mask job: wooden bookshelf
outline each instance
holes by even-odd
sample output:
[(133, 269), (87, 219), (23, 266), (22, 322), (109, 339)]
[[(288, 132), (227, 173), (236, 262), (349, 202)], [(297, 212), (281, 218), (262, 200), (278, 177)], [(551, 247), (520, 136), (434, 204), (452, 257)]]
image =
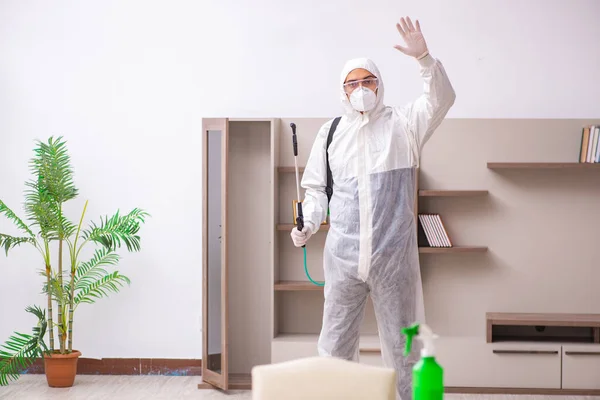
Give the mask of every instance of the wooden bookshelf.
[(569, 162), (487, 162), (487, 169), (600, 169), (600, 163), (591, 163)]
[[(302, 177), (316, 133), (329, 118), (265, 119), (222, 119), (203, 119), (206, 160), (203, 169), (205, 216), (211, 211), (212, 222), (204, 225), (204, 249), (220, 244), (223, 256), (213, 264), (229, 277), (220, 280), (221, 292), (221, 363), (210, 363), (229, 379), (230, 388), (250, 388), (250, 371), (253, 366), (317, 355), (324, 287), (309, 281), (302, 269), (302, 250), (294, 248), (288, 235), (295, 227), (292, 217), (292, 201), (296, 199), (295, 169), (289, 124), (295, 122), (300, 133), (298, 171)], [(467, 217), (456, 229), (477, 228), (461, 239), (452, 247), (418, 247), (423, 276), (423, 294), (439, 292), (440, 287), (465, 282), (490, 294), (489, 300), (499, 308), (487, 311), (558, 311), (563, 306), (558, 295), (543, 301), (544, 310), (534, 310), (539, 289), (507, 294), (506, 288), (519, 284), (523, 272), (544, 275), (553, 256), (546, 251), (537, 263), (528, 263), (528, 247), (518, 251), (510, 247), (512, 229), (523, 221), (511, 201), (509, 207), (481, 209), (479, 204), (496, 194), (500, 198), (510, 200), (519, 188), (497, 179), (497, 174), (553, 174), (562, 184), (577, 175), (577, 179), (600, 173), (600, 164), (580, 163), (575, 153), (576, 130), (589, 122), (576, 120), (471, 120), (449, 119), (440, 127), (440, 137), (474, 143), (476, 147), (458, 163), (423, 163), (416, 172), (415, 193), (410, 194), (416, 221), (420, 212), (448, 214), (448, 222)], [(565, 317), (557, 314), (532, 317), (522, 314), (497, 314), (485, 322), (492, 324), (490, 343), (486, 340), (485, 327), (468, 323), (460, 333), (443, 335), (437, 344), (448, 370), (455, 371), (446, 383), (455, 390), (473, 382), (473, 391), (526, 394), (536, 390), (565, 395), (579, 389), (585, 395), (598, 386), (600, 366), (600, 327), (583, 317), (570, 327), (569, 316), (553, 327), (552, 319)], [(597, 311), (589, 301), (590, 287), (585, 280), (586, 254), (577, 254), (569, 266), (574, 273), (547, 277), (550, 284), (561, 285), (551, 280), (572, 278), (564, 285), (577, 288), (585, 295), (572, 297), (570, 305), (573, 311)], [(373, 306), (368, 304), (361, 327), (360, 348), (361, 362), (379, 365), (381, 361), (377, 322)], [(248, 209), (242, 206), (249, 188), (255, 188), (258, 203), (270, 205), (258, 209), (256, 219), (268, 222), (248, 239), (238, 227)], [(487, 260), (491, 252), (500, 250), (514, 251), (514, 274), (503, 274), (500, 278), (481, 273), (481, 267), (498, 260)], [(527, 143), (545, 143), (549, 149), (546, 159), (528, 157), (526, 149), (515, 149), (514, 144), (526, 131), (535, 134)], [(321, 254), (330, 225), (322, 223), (320, 236), (309, 242), (309, 267), (322, 269)], [(432, 307), (461, 308), (470, 312), (481, 309), (480, 305), (461, 302), (449, 291), (434, 296)], [(540, 220), (555, 209), (554, 203), (544, 207), (535, 204), (540, 194), (538, 189), (532, 197), (512, 198), (526, 203), (529, 211), (540, 211)], [(434, 321), (443, 332), (458, 332), (456, 322), (442, 317)], [(448, 153), (444, 144), (430, 147), (427, 159), (443, 159)], [(585, 202), (593, 212), (593, 189), (588, 186), (578, 207)], [(207, 329), (212, 320), (204, 318), (202, 332), (203, 348), (208, 348)], [(213, 388), (220, 382), (208, 383), (215, 376), (203, 372), (202, 386)], [(482, 168), (475, 179), (460, 172), (461, 168)], [(506, 246), (495, 244), (488, 249), (485, 238), (490, 233)], [(560, 195), (564, 187), (543, 186), (550, 196)], [(203, 263), (203, 286), (208, 284), (208, 260), (205, 256)], [(206, 310), (210, 301), (217, 305), (219, 298), (204, 296), (202, 309)], [(554, 232), (539, 228), (538, 244)], [(217, 233), (220, 227), (227, 240), (217, 242)], [(572, 221), (564, 210), (557, 221)], [(439, 183), (425, 186), (428, 177), (434, 178)], [(484, 144), (480, 139), (482, 130), (489, 134)], [(244, 329), (250, 320), (255, 322), (255, 329)], [(511, 296), (524, 296), (523, 301), (514, 301)], [(500, 221), (498, 226), (482, 226)], [(566, 162), (535, 162), (531, 161), (570, 161)], [(477, 215), (463, 215), (471, 210)], [(209, 362), (202, 369), (209, 371)], [(220, 197), (207, 195), (221, 193)]]
[[(273, 278), (270, 282), (270, 292), (273, 304), (273, 337), (271, 341), (271, 359), (277, 362), (315, 354), (319, 333), (316, 321), (307, 321), (308, 328), (293, 322), (294, 318), (299, 319), (309, 318), (313, 307), (322, 308), (320, 301), (324, 292), (324, 287), (309, 281), (298, 268), (297, 263), (302, 254), (291, 248), (288, 235), (295, 227), (291, 217), (281, 212), (289, 209), (292, 198), (296, 199), (294, 175), (297, 171), (289, 148), (276, 159), (283, 166), (271, 165), (271, 169), (275, 183), (274, 190), (276, 208), (274, 214), (275, 218), (274, 229), (276, 235), (285, 235), (280, 237), (273, 261)], [(419, 204), (426, 201), (476, 201), (485, 200), (490, 194), (488, 188), (475, 187), (462, 185), (458, 187), (423, 187), (419, 185), (418, 173), (415, 185), (418, 190), (414, 194), (414, 204), (415, 222), (418, 222)], [(418, 247), (419, 256), (433, 259), (449, 257), (485, 257), (488, 247), (466, 245), (456, 245), (452, 247)], [(381, 354), (379, 339), (376, 335), (360, 335), (360, 351), (362, 360), (367, 363), (380, 363)], [(365, 318), (364, 332), (377, 331), (373, 318)], [(320, 235), (325, 235), (329, 233), (331, 225), (327, 223), (319, 226)], [(322, 252), (323, 244), (323, 237), (310, 247)], [(304, 161), (302, 166), (298, 166), (298, 174), (302, 177), (306, 170)], [(302, 142), (305, 147), (300, 152), (310, 151), (310, 146)], [(290, 265), (292, 257), (296, 260)], [(287, 121), (281, 126), (288, 126)], [(295, 273), (289, 274), (291, 268)], [(321, 284), (321, 279), (315, 279)], [(321, 259), (313, 261), (319, 263)], [(313, 127), (311, 131), (318, 130)], [(278, 148), (277, 142), (274, 148)]]

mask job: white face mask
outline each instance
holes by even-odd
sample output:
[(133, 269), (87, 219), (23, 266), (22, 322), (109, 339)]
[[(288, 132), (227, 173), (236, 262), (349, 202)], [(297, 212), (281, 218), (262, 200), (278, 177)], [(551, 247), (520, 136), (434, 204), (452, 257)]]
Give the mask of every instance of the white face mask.
[(376, 93), (370, 89), (361, 86), (353, 91), (350, 96), (350, 101), (353, 107), (358, 111), (364, 112), (373, 109), (376, 103), (377, 97)]

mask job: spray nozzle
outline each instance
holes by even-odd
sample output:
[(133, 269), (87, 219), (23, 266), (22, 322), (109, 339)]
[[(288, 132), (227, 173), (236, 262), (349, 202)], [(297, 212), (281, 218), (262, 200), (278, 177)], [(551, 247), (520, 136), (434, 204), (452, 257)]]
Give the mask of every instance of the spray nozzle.
[(428, 326), (424, 324), (420, 324), (416, 323), (408, 327), (402, 328), (402, 333), (407, 336), (404, 355), (407, 356), (410, 354), (412, 346), (412, 341), (415, 336), (422, 342), (423, 346), (421, 353), (421, 357), (429, 357), (434, 355), (434, 346), (433, 342), (438, 336), (434, 334)]
[(297, 138), (296, 133), (296, 127), (295, 123), (290, 123), (290, 126), (292, 130), (293, 140), (293, 144), (294, 156), (298, 156)]
[(402, 333), (407, 336), (406, 340), (406, 344), (405, 347), (404, 356), (409, 356), (407, 355), (411, 352), (412, 344), (413, 337), (418, 335), (419, 333), (419, 324), (415, 324), (408, 327), (402, 328)]

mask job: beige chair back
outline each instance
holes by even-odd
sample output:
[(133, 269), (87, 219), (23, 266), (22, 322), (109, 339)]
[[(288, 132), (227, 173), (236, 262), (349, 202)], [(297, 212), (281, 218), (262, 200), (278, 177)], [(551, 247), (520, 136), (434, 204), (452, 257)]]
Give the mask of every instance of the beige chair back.
[(330, 357), (309, 357), (275, 364), (257, 366), (252, 369), (252, 400), (259, 400), (357, 400), (396, 400), (396, 373), (393, 369), (366, 365)]

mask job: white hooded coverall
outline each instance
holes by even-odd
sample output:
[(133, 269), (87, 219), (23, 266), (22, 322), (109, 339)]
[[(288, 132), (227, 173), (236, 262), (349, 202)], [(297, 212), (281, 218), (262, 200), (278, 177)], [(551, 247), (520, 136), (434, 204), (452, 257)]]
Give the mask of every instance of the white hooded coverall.
[[(355, 59), (346, 63), (341, 74), (340, 94), (344, 112), (329, 148), (329, 158), (334, 184), (330, 205), (330, 226), (324, 251), (325, 302), (321, 333), (318, 342), (319, 355), (358, 361), (359, 333), (368, 293), (372, 299), (376, 316), (384, 364), (397, 370), (397, 395), (406, 400), (411, 398), (411, 370), (414, 360), (403, 357), (405, 339), (400, 329), (415, 322), (424, 322), (424, 309), (414, 209), (416, 172), (421, 150), (454, 103), (455, 93), (440, 61), (428, 55), (419, 61), (421, 77), (424, 81), (424, 92), (416, 101), (403, 107), (384, 106), (384, 85), (378, 67), (370, 59)], [(328, 202), (326, 191), (326, 143), (332, 119), (321, 127), (314, 142), (302, 180), (302, 186), (306, 191), (303, 207), (305, 223), (315, 234), (327, 216)], [(373, 109), (363, 114), (354, 110), (343, 89), (343, 84), (349, 72), (358, 68), (366, 69), (378, 78), (377, 101)]]

